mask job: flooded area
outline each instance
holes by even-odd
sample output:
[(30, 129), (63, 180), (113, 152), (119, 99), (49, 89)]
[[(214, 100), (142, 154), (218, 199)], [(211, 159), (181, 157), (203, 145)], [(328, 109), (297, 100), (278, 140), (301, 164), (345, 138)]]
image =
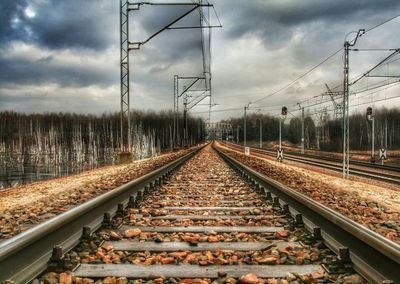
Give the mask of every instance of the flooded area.
[(76, 159), (67, 155), (55, 158), (53, 155), (45, 155), (35, 156), (27, 154), (15, 154), (11, 155), (2, 153), (0, 156), (0, 190), (5, 188), (12, 187), (37, 181), (75, 174), (84, 171), (97, 168), (102, 166), (115, 164), (116, 160), (116, 155), (108, 153), (107, 155), (101, 155), (93, 159), (93, 155), (86, 155), (80, 159)]

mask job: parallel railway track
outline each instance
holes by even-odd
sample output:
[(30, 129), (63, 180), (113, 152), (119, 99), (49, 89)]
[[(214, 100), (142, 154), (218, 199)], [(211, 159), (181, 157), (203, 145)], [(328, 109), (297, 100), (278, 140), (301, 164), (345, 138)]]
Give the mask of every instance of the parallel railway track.
[[(389, 279), (386, 283), (400, 283), (400, 278), (397, 272), (400, 262), (400, 250), (398, 245), (302, 195), (273, 181), (220, 152), (216, 153), (209, 147), (198, 153), (194, 152), (155, 171), (60, 215), (11, 239), (0, 245), (0, 282), (13, 283), (27, 283), (36, 278), (38, 283), (50, 274), (39, 275), (47, 269), (66, 275), (62, 271), (73, 270), (74, 280), (86, 278), (101, 279), (108, 277), (118, 277), (118, 283), (127, 283), (127, 279), (153, 280), (160, 283), (210, 283), (213, 278), (233, 284), (232, 279), (247, 275), (246, 282), (255, 275), (259, 278), (281, 278), (298, 283), (310, 281), (314, 277), (319, 281), (345, 281), (344, 277), (357, 277), (356, 272), (373, 284)], [(199, 278), (198, 282), (188, 282), (185, 278)]]
[[(376, 164), (367, 163), (359, 161), (352, 161), (351, 165), (352, 164), (357, 166), (352, 166), (350, 169), (350, 174), (356, 175), (362, 177), (373, 179), (394, 184), (400, 184), (400, 168), (392, 166), (388, 166)], [(342, 166), (340, 163), (339, 159), (324, 157), (309, 155), (296, 155), (292, 153), (288, 154), (284, 154), (284, 159), (290, 161), (301, 163), (326, 169), (338, 172), (342, 172)], [(276, 152), (270, 150), (262, 149), (251, 147), (251, 153), (259, 155), (264, 155), (270, 157), (276, 157)], [(225, 143), (225, 145), (231, 148), (243, 150), (243, 146), (232, 143)]]

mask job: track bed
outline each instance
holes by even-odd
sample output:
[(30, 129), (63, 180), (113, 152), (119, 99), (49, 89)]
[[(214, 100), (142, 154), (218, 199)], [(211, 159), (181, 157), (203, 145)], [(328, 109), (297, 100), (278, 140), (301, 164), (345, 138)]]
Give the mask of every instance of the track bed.
[(288, 211), (273, 202), (265, 199), (265, 194), (256, 191), (254, 187), (244, 180), (223, 161), (211, 147), (206, 147), (174, 173), (166, 183), (145, 196), (136, 200), (136, 206), (127, 208), (119, 213), (108, 225), (102, 227), (90, 236), (86, 236), (77, 246), (63, 257), (63, 264), (54, 269), (65, 270), (65, 263), (69, 263), (71, 272), (65, 271), (45, 273), (37, 279), (35, 283), (47, 283), (67, 279), (67, 283), (109, 283), (145, 283), (150, 280), (155, 283), (210, 283), (214, 281), (221, 283), (293, 283), (330, 282), (367, 283), (342, 261), (341, 265), (335, 273), (327, 273), (324, 267), (331, 265), (333, 259), (337, 259), (334, 253), (325, 247), (319, 235), (307, 232), (303, 223), (292, 218)]

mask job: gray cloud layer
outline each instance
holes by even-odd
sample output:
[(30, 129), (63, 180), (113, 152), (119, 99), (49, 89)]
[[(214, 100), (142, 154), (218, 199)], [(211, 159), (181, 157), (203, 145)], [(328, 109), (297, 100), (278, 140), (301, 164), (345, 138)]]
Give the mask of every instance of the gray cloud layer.
[[(66, 110), (99, 112), (103, 111), (118, 110), (119, 70), (119, 1), (102, 0), (98, 1), (2, 0), (0, 6), (0, 109), (35, 110), (49, 91), (58, 92), (66, 100), (51, 96), (49, 105), (57, 109), (57, 101), (64, 101)], [(277, 89), (315, 64), (322, 58), (342, 45), (344, 36), (349, 31), (362, 27), (369, 27), (392, 16), (400, 7), (399, 0), (370, 1), (364, 0), (349, 1), (343, 0), (331, 1), (309, 0), (296, 1), (260, 0), (245, 1), (231, 0), (215, 0), (215, 7), (225, 27), (213, 30), (213, 83), (216, 99), (222, 108), (241, 106), (247, 102), (261, 96), (264, 91)], [(196, 75), (202, 72), (200, 30), (167, 31), (151, 41), (139, 51), (132, 52), (133, 105), (144, 108), (171, 108), (171, 95), (173, 74)], [(142, 7), (139, 12), (133, 12), (131, 24), (131, 39), (142, 40), (189, 8)], [(339, 82), (341, 74), (341, 60), (340, 55), (330, 67), (322, 70), (318, 78), (306, 80), (289, 91), (296, 99), (308, 96), (323, 89), (322, 76), (326, 82)], [(372, 41), (391, 42), (395, 29), (386, 32), (382, 31), (374, 36)], [(180, 25), (198, 25), (198, 14), (194, 13)], [(288, 102), (295, 98), (282, 96), (271, 101), (271, 105)], [(83, 103), (71, 103), (71, 97), (88, 93)], [(115, 102), (112, 109), (107, 109), (110, 101)]]
[[(62, 1), (41, 1), (8, 0), (0, 2), (0, 10), (5, 14), (0, 23), (2, 27), (1, 34), (1, 41), (7, 45), (7, 41), (16, 40), (35, 42), (42, 46), (53, 49), (74, 48), (104, 49), (113, 43), (114, 31), (118, 28), (118, 24), (111, 15), (118, 14), (118, 6), (112, 1), (82, 1), (78, 0)], [(36, 15), (30, 18), (26, 10), (29, 6)]]

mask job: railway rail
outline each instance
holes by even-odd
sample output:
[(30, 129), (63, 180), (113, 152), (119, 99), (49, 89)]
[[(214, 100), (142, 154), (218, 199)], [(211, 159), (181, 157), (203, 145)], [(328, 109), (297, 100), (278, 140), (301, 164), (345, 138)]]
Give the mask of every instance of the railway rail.
[[(218, 279), (224, 283), (234, 283), (240, 276), (243, 283), (256, 283), (261, 279), (281, 278), (290, 283), (317, 281), (343, 281), (362, 283), (361, 277), (372, 283), (400, 283), (397, 271), (400, 263), (400, 249), (398, 245), (302, 195), (256, 172), (230, 157), (208, 146), (199, 152), (193, 152), (155, 171), (81, 205), (11, 239), (0, 245), (0, 283), (24, 283), (45, 281), (52, 283), (92, 283), (97, 279), (102, 279), (103, 283), (128, 283), (132, 278), (144, 282), (152, 278), (155, 283), (211, 283), (212, 279)], [(187, 278), (196, 278), (198, 282), (189, 282)]]
[[(357, 165), (350, 168), (350, 174), (356, 175), (361, 177), (373, 179), (394, 184), (400, 184), (400, 168), (396, 167), (362, 162), (358, 161), (352, 161), (352, 165)], [(339, 159), (318, 156), (308, 155), (303, 156), (291, 153), (289, 154), (284, 154), (284, 159), (295, 162), (301, 163), (326, 169), (338, 172), (342, 172), (342, 166), (340, 163)], [(263, 155), (271, 157), (276, 157), (276, 152), (269, 150), (252, 147), (250, 147), (252, 153)], [(243, 150), (243, 146), (232, 143), (224, 143), (228, 147)]]

